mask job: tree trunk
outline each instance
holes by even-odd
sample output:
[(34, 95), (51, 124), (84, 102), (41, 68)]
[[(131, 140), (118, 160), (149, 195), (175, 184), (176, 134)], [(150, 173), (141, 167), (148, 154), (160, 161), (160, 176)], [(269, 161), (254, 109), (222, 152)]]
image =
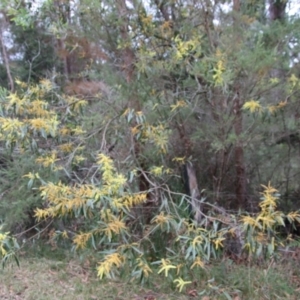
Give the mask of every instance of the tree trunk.
[(186, 193), (191, 197), (190, 204), (190, 213), (193, 218), (198, 224), (201, 222), (202, 218), (202, 206), (200, 201), (201, 199), (201, 195), (199, 191), (196, 173), (193, 165), (191, 162), (187, 162), (184, 167), (184, 177), (186, 188)]
[(7, 77), (8, 77), (10, 91), (13, 92), (14, 90), (14, 81), (12, 77), (9, 61), (9, 57), (7, 51), (5, 43), (3, 36), (4, 33), (7, 28), (7, 24), (5, 19), (5, 15), (2, 15), (0, 35), (0, 44), (2, 51), (3, 60), (6, 68)]
[(286, 5), (288, 1), (284, 0), (269, 0), (269, 16), (271, 21), (280, 20), (278, 21), (283, 21), (285, 17), (285, 11)]
[(235, 147), (235, 157), (236, 179), (236, 199), (238, 208), (245, 208), (246, 204), (246, 172), (244, 162), (244, 153), (243, 144), (241, 140), (241, 136), (243, 131), (243, 120), (242, 107), (240, 98), (239, 91), (236, 91), (236, 96), (234, 104), (235, 121), (234, 125), (234, 129), (237, 140)]
[[(134, 51), (130, 45), (131, 42), (128, 30), (129, 22), (128, 16), (131, 15), (126, 6), (126, 0), (117, 0), (116, 4), (119, 16), (122, 21), (120, 27), (120, 32), (122, 40), (128, 45), (123, 49), (121, 53), (122, 69), (123, 73), (128, 85), (134, 84), (135, 76), (135, 55)], [(145, 172), (146, 168), (144, 160), (141, 155), (141, 144), (134, 137), (133, 142), (134, 154), (138, 165), (140, 169), (138, 173), (139, 183), (138, 182), (140, 192), (147, 191), (151, 188)], [(144, 223), (149, 223), (151, 219), (153, 203), (148, 192), (147, 197), (147, 201), (144, 205), (143, 209), (142, 216)], [(127, 106), (137, 111), (141, 111), (141, 106), (137, 94), (133, 91)], [(133, 124), (134, 127), (137, 124)]]
[[(238, 208), (246, 208), (246, 173), (244, 161), (244, 154), (243, 143), (241, 139), (241, 136), (243, 132), (243, 120), (242, 105), (238, 85), (235, 89), (235, 94), (233, 110), (235, 115), (234, 125), (234, 129), (237, 141), (235, 147), (235, 154), (236, 184), (236, 203)], [(236, 13), (239, 13), (240, 9), (240, 0), (233, 0), (233, 8)], [(240, 39), (238, 37), (237, 41), (238, 45), (240, 43)]]

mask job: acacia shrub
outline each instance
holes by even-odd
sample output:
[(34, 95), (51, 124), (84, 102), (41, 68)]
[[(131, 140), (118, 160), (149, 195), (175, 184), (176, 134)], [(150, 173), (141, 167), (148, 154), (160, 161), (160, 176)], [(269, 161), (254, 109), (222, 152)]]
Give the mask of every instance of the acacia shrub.
[[(35, 226), (35, 221), (33, 214), (33, 209), (42, 206), (42, 199), (37, 190), (43, 179), (56, 182), (71, 176), (70, 171), (82, 161), (80, 154), (83, 148), (80, 146), (83, 129), (76, 126), (80, 118), (80, 111), (85, 104), (83, 100), (59, 94), (58, 90), (54, 83), (45, 79), (36, 84), (29, 86), (25, 83), (17, 80), (17, 92), (8, 94), (4, 89), (0, 98), (0, 142), (2, 155), (9, 158), (1, 169), (0, 187), (2, 192), (2, 198), (0, 204), (0, 216), (7, 229), (15, 233), (20, 233), (30, 226)], [(25, 174), (35, 174), (35, 180), (28, 181)], [(61, 164), (64, 159), (67, 163)], [(50, 168), (44, 168), (40, 166), (47, 166)], [(55, 168), (53, 162), (57, 163)], [(41, 177), (36, 175), (40, 173)]]
[[(57, 95), (50, 82), (45, 81), (37, 85), (23, 90), (24, 95), (12, 94), (2, 101), (2, 116), (0, 120), (1, 138), (8, 149), (12, 149), (14, 155), (31, 155), (37, 166), (22, 177), (28, 180), (27, 185), (32, 194), (38, 193), (45, 202), (33, 211), (37, 220), (68, 218), (80, 222), (81, 226), (75, 226), (70, 230), (53, 231), (52, 238), (71, 239), (74, 250), (83, 251), (88, 248), (94, 249), (96, 258), (100, 261), (97, 269), (99, 278), (114, 278), (126, 274), (143, 282), (151, 279), (151, 274), (156, 272), (163, 275), (180, 290), (190, 285), (200, 270), (205, 270), (208, 263), (222, 256), (226, 249), (226, 242), (232, 238), (239, 241), (243, 251), (249, 256), (272, 256), (281, 242), (277, 234), (277, 228), (284, 225), (286, 220), (292, 223), (299, 221), (299, 213), (290, 213), (286, 215), (276, 209), (278, 197), (277, 192), (269, 185), (264, 187), (260, 209), (257, 214), (238, 217), (218, 212), (205, 216), (199, 225), (187, 219), (184, 211), (191, 198), (170, 189), (169, 183), (175, 175), (172, 170), (161, 165), (154, 165), (145, 172), (138, 166), (123, 171), (115, 167), (114, 160), (102, 151), (95, 151), (96, 160), (89, 168), (93, 170), (84, 182), (63, 179), (62, 174), (69, 174), (73, 163), (76, 165), (86, 158), (85, 154), (92, 151), (84, 152), (85, 141), (79, 111), (82, 100)], [(169, 132), (162, 124), (151, 125), (143, 113), (127, 109), (123, 112), (122, 117), (135, 138), (141, 142), (143, 147), (152, 146), (152, 153), (162, 157), (167, 156), (167, 144)], [(144, 223), (139, 219), (141, 230), (136, 231), (135, 216), (134, 211), (149, 200), (150, 195), (157, 204), (149, 223)], [(150, 189), (142, 192), (136, 189), (139, 174), (143, 171), (150, 184)], [(182, 162), (182, 158), (178, 157), (175, 161)], [(130, 124), (134, 119), (135, 127)]]
[[(268, 258), (274, 255), (278, 247), (285, 245), (277, 231), (280, 226), (285, 226), (286, 221), (292, 224), (300, 221), (300, 215), (296, 212), (291, 212), (287, 215), (277, 210), (278, 192), (271, 185), (263, 186), (262, 200), (260, 204), (260, 210), (257, 214), (240, 216), (232, 216), (228, 214), (215, 214), (204, 217), (201, 224), (196, 224), (181, 216), (178, 212), (186, 199), (176, 204), (172, 198), (163, 193), (159, 209), (148, 224), (144, 224), (142, 233), (137, 234), (131, 225), (132, 210), (147, 200), (147, 193), (133, 192), (128, 189), (128, 179), (114, 168), (112, 159), (103, 154), (99, 154), (97, 163), (102, 177), (101, 183), (97, 185), (84, 184), (72, 186), (61, 184), (48, 183), (40, 188), (42, 196), (48, 203), (47, 209), (36, 209), (36, 216), (39, 220), (47, 217), (58, 218), (68, 216), (85, 219), (91, 225), (83, 231), (79, 232), (72, 238), (74, 245), (74, 249), (81, 251), (90, 247), (94, 249), (96, 257), (100, 260), (97, 268), (100, 279), (105, 277), (116, 278), (129, 272), (130, 276), (144, 282), (150, 279), (152, 273), (162, 274), (181, 291), (186, 286), (190, 285), (197, 276), (197, 269), (205, 270), (207, 264), (232, 250), (228, 248), (232, 240), (236, 240), (240, 248), (235, 254), (242, 259), (242, 253), (249, 258)], [(56, 237), (70, 238), (67, 231), (55, 232)], [(169, 190), (169, 195), (176, 196)]]

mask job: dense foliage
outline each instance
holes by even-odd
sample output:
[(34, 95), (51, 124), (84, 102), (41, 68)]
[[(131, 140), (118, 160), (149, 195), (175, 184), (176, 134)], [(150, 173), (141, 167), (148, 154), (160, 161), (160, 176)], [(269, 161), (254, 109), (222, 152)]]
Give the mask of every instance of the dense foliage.
[[(103, 1), (83, 0), (75, 3), (64, 0), (43, 1), (33, 7), (25, 1), (18, 3), (1, 0), (2, 56), (0, 74), (2, 86), (0, 92), (0, 174), (0, 217), (8, 230), (20, 237), (34, 238), (46, 231), (58, 245), (61, 240), (70, 240), (77, 251), (93, 248), (100, 263), (97, 269), (99, 277), (115, 277), (126, 272), (144, 282), (154, 272), (165, 275), (180, 291), (197, 276), (197, 269), (204, 270), (207, 263), (224, 255), (235, 260), (274, 256), (278, 248), (292, 242), (292, 237), (285, 238), (300, 220), (298, 212), (299, 126), (299, 17), (285, 14), (286, 1), (269, 2), (268, 14), (264, 1), (239, 2), (221, 1)], [(18, 243), (4, 232), (0, 237), (0, 249), (5, 260), (14, 253)], [(281, 197), (272, 186), (276, 186), (282, 192)]]

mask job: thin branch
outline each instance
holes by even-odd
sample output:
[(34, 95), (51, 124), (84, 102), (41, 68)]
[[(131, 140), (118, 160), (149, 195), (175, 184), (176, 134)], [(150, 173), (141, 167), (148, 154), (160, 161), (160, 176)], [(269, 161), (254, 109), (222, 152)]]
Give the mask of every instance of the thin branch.
[(40, 54), (41, 50), (40, 52), (41, 49), (40, 44), (40, 40), (38, 40), (38, 52), (32, 59), (30, 63), (28, 60), (28, 62), (30, 66), (28, 76), (27, 84), (29, 85), (32, 71), (32, 65), (35, 59), (37, 59)]

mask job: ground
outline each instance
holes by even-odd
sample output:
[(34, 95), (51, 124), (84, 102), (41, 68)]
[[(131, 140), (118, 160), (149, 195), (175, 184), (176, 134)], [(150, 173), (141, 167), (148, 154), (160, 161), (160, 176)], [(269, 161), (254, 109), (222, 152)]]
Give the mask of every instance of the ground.
[(225, 258), (206, 266), (206, 270), (197, 276), (189, 287), (180, 293), (163, 277), (158, 275), (153, 277), (151, 284), (144, 286), (130, 280), (126, 277), (115, 280), (107, 280), (101, 281), (96, 277), (95, 266), (86, 258), (57, 254), (54, 250), (53, 255), (41, 255), (41, 251), (35, 252), (20, 254), (20, 268), (15, 264), (10, 264), (0, 271), (0, 300), (23, 300), (56, 300), (92, 300), (96, 299), (133, 300), (177, 300), (198, 299), (202, 300), (225, 299), (240, 300), (249, 299), (253, 300), (272, 299), (296, 300), (300, 298), (300, 274), (298, 257), (292, 255), (254, 264), (237, 263)]

